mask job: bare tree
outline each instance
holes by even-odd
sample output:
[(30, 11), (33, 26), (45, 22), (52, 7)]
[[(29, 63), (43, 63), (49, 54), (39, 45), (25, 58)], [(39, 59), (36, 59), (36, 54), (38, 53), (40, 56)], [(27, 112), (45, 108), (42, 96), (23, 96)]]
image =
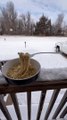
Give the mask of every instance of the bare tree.
[(28, 35), (32, 35), (34, 31), (34, 28), (35, 24), (32, 18), (31, 19), (31, 15), (29, 11), (26, 16), (26, 34)]
[(20, 26), (19, 31), (21, 28), (21, 33), (25, 35), (26, 33), (26, 16), (23, 14), (21, 14), (19, 21), (19, 28)]
[(19, 31), (21, 34), (28, 35), (32, 35), (33, 33), (35, 24), (34, 23), (32, 19), (31, 20), (31, 16), (29, 12), (25, 15), (23, 13), (20, 17), (19, 21), (17, 22), (19, 22), (18, 26), (19, 24), (18, 28), (19, 26)]
[(13, 2), (7, 2), (6, 7), (1, 9), (2, 14), (3, 18), (3, 24), (5, 29), (5, 33), (10, 34), (12, 33), (10, 32), (14, 32), (16, 28), (16, 22), (17, 14), (15, 10)]
[(54, 29), (52, 30), (54, 30), (54, 34), (57, 35), (61, 35), (62, 33), (62, 25), (64, 17), (64, 14), (60, 13), (62, 14), (59, 14), (56, 21), (54, 25)]
[(4, 32), (3, 29), (4, 31), (3, 27), (2, 16), (0, 16), (0, 35), (4, 34)]
[(64, 36), (67, 36), (67, 23), (65, 22), (64, 21), (63, 28), (63, 32)]

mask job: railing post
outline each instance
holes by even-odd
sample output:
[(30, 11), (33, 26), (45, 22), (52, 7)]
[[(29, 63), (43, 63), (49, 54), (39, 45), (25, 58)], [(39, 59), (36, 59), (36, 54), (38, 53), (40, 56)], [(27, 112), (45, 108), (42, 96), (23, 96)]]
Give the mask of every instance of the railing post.
[(60, 118), (64, 118), (64, 117), (67, 113), (67, 105), (66, 107), (63, 111), (60, 116)]
[(31, 92), (27, 92), (27, 101), (28, 113), (28, 120), (31, 120)]
[(42, 91), (41, 94), (39, 106), (37, 116), (36, 120), (39, 120), (40, 118), (43, 107), (44, 102), (46, 93), (46, 89), (45, 91)]
[(12, 119), (6, 106), (4, 101), (2, 97), (2, 95), (0, 95), (0, 107), (3, 113), (7, 120), (12, 120)]
[(11, 96), (14, 106), (17, 116), (18, 120), (22, 120), (19, 107), (18, 102), (16, 95), (16, 94), (13, 93), (9, 95)]
[(46, 112), (44, 120), (47, 120), (51, 111), (56, 99), (60, 90), (54, 90), (50, 101)]
[(64, 95), (61, 100), (61, 101), (56, 110), (52, 118), (55, 119), (56, 119), (56, 118), (58, 115), (60, 111), (64, 105), (67, 101), (67, 89)]

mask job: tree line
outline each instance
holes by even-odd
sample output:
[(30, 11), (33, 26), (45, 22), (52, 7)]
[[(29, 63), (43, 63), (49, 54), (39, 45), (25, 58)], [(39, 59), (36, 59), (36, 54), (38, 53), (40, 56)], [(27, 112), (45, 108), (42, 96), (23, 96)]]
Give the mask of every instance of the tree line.
[(55, 23), (53, 24), (52, 25), (51, 19), (50, 19), (43, 14), (35, 24), (34, 20), (31, 17), (31, 15), (29, 11), (27, 14), (21, 14), (19, 17), (16, 10), (15, 9), (13, 2), (7, 2), (6, 7), (4, 7), (0, 8), (1, 13), (0, 16), (0, 34), (2, 35), (6, 34), (7, 35), (33, 35), (37, 36), (35, 35), (40, 36), (54, 36), (52, 35), (56, 36), (60, 35), (61, 36), (66, 35), (67, 30), (67, 26), (65, 24), (65, 26), (63, 25), (64, 15), (62, 13), (58, 15), (58, 16)]

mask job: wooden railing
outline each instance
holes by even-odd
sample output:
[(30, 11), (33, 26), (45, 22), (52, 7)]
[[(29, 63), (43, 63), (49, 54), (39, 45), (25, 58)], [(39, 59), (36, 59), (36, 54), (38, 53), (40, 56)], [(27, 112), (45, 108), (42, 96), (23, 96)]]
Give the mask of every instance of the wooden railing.
[[(27, 92), (27, 105), (28, 111), (27, 109), (28, 113), (28, 120), (31, 120), (31, 106), (32, 108), (31, 103), (31, 93), (34, 91), (41, 91), (40, 101), (38, 106), (37, 117), (36, 115), (36, 120), (40, 120), (40, 118), (43, 107), (45, 100), (46, 92), (49, 90), (53, 90), (53, 91), (48, 107), (46, 113), (44, 117), (44, 120), (47, 120), (51, 112), (57, 98), (60, 91), (60, 89), (62, 89), (66, 88), (66, 90), (57, 108), (56, 109), (56, 110), (53, 115), (51, 120), (53, 120), (57, 118), (57, 117), (64, 105), (67, 101), (67, 78), (65, 81), (65, 79), (63, 80), (50, 80), (52, 81), (42, 80), (44, 81), (40, 80), (38, 82), (38, 80), (32, 83), (25, 85), (17, 85), (1, 84), (0, 87), (0, 107), (2, 111), (7, 119), (8, 120), (12, 120), (12, 117), (10, 115), (8, 110), (7, 109), (4, 101), (2, 95), (5, 94), (9, 93), (12, 99), (15, 110), (18, 120), (23, 120), (23, 118), (21, 118), (21, 114), (20, 109), (19, 107), (17, 98), (16, 93), (23, 92)], [(66, 107), (62, 112), (60, 116), (60, 118), (64, 118), (64, 117), (67, 113), (67, 105)]]

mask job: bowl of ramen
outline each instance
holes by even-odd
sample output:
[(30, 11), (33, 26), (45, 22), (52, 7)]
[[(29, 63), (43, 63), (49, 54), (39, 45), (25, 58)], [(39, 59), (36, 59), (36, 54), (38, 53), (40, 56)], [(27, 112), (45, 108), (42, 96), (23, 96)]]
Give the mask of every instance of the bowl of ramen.
[(27, 53), (23, 54), (25, 53), (17, 53), (19, 54), (19, 58), (7, 61), (3, 66), (2, 69), (2, 73), (5, 78), (6, 79), (8, 83), (13, 84), (17, 84), (18, 85), (30, 83), (34, 81), (38, 78), (40, 71), (40, 67), (41, 69), (40, 64), (37, 60), (33, 59), (31, 59), (29, 54)]

